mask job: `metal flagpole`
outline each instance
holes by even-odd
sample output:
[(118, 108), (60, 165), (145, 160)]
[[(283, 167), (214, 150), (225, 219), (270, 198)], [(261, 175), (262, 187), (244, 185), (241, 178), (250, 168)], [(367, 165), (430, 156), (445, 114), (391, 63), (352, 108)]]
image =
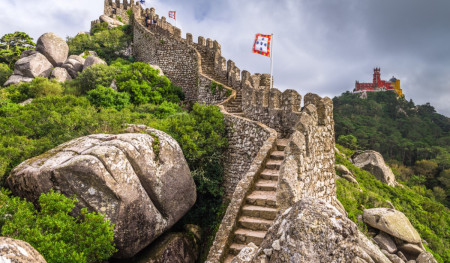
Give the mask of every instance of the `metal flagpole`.
[(273, 87), (273, 34), (271, 34), (270, 52), (271, 63), (270, 68), (270, 89), (274, 88)]

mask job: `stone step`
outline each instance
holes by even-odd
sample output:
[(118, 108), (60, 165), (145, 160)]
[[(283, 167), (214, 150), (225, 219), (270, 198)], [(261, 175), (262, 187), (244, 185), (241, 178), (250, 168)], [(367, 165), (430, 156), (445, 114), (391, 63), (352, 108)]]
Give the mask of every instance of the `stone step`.
[(273, 151), (270, 156), (271, 159), (279, 160), (283, 160), (285, 156), (284, 151)]
[(277, 160), (269, 159), (267, 162), (265, 167), (268, 169), (278, 170), (280, 167), (283, 161), (284, 160)]
[(253, 205), (263, 206), (272, 207), (276, 207), (276, 192), (274, 191), (254, 191), (249, 195), (247, 196), (246, 201), (248, 204)]
[(276, 144), (277, 142), (277, 147), (278, 151), (284, 151), (285, 147), (288, 145), (289, 141), (289, 139), (277, 139)]
[(248, 216), (261, 218), (269, 220), (274, 220), (276, 217), (277, 213), (277, 209), (269, 207), (261, 206), (248, 205), (244, 205), (242, 209), (242, 215), (244, 216)]
[(240, 227), (252, 230), (256, 230), (267, 231), (270, 227), (272, 224), (273, 220), (269, 220), (260, 218), (244, 216), (242, 216), (238, 219), (238, 223)]
[(268, 180), (271, 180), (278, 181), (279, 174), (279, 170), (265, 169), (260, 173), (261, 178)]
[(246, 244), (234, 243), (232, 243), (229, 247), (229, 254), (233, 255), (233, 257), (238, 254), (239, 254), (240, 250), (246, 247)]
[(255, 190), (268, 191), (276, 191), (277, 185), (277, 181), (272, 180), (260, 179), (255, 184)]
[(260, 231), (245, 229), (239, 228), (233, 233), (235, 234), (234, 238), (234, 242), (241, 244), (247, 244), (251, 242), (258, 246), (261, 244), (265, 236), (266, 232), (267, 231)]

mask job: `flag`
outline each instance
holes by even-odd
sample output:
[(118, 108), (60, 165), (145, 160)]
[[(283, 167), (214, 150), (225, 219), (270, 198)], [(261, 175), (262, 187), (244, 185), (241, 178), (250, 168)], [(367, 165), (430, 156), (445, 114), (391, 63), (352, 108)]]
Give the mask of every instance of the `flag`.
[(270, 57), (271, 55), (271, 35), (256, 34), (256, 36), (252, 51), (255, 53)]
[(140, 0), (140, 2), (143, 6), (145, 4), (145, 0)]
[(176, 11), (169, 11), (169, 16), (168, 14), (169, 18), (171, 18), (175, 20), (176, 20)]

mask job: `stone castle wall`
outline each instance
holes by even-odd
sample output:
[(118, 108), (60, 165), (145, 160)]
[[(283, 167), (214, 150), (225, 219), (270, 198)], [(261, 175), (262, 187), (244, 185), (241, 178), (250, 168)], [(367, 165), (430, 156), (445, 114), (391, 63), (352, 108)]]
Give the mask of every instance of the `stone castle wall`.
[(182, 87), (187, 100), (192, 101), (196, 101), (198, 97), (199, 71), (200, 64), (198, 54), (193, 48), (177, 39), (173, 38), (168, 34), (160, 34), (151, 32), (140, 23), (136, 23), (133, 27), (134, 38), (133, 45), (133, 53), (138, 61), (145, 62), (159, 66), (167, 77), (176, 85)]

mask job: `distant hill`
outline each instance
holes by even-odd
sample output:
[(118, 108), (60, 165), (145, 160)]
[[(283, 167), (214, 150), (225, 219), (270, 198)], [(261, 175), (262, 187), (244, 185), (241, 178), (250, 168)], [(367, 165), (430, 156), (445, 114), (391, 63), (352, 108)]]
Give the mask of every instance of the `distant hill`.
[(355, 149), (370, 149), (380, 152), (396, 171), (398, 179), (413, 185), (426, 185), (428, 189), (432, 189), (436, 199), (449, 206), (450, 200), (450, 119), (436, 112), (433, 106), (428, 103), (423, 105), (415, 105), (412, 99), (408, 101), (392, 92), (372, 92), (367, 94), (367, 98), (363, 99), (360, 94), (346, 92), (337, 97), (333, 98), (336, 138), (337, 142), (349, 148)]

